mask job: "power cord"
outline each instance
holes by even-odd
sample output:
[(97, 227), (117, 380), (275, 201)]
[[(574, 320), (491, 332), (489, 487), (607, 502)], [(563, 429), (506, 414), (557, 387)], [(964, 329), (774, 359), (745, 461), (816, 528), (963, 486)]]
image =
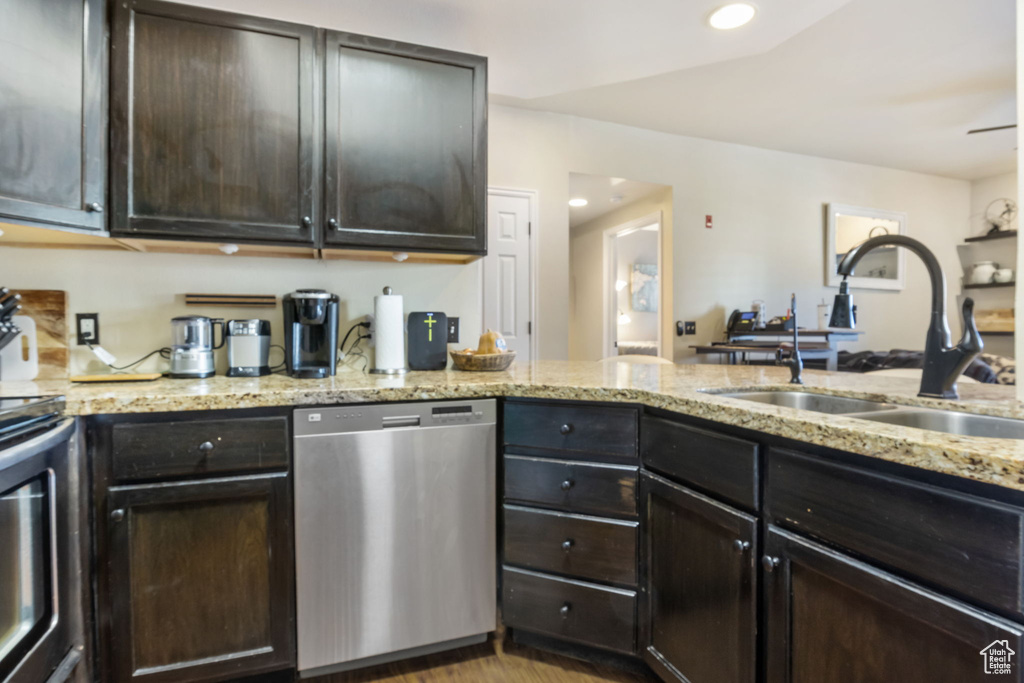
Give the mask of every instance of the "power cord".
[[(359, 328), (369, 329), (371, 325), (367, 322), (363, 321), (355, 324), (349, 329), (340, 345), (339, 349), (344, 353), (344, 347), (353, 331)], [(370, 335), (363, 336), (359, 335), (354, 343), (353, 347), (358, 344), (359, 339), (364, 338), (369, 338)]]
[(114, 358), (101, 347), (97, 347), (86, 341), (88, 348), (112, 369), (120, 371), (129, 369), (141, 363), (156, 354), (160, 354), (161, 358), (165, 360), (169, 360), (171, 351), (170, 347), (165, 347), (157, 349), (149, 353), (137, 360), (124, 366), (117, 366), (113, 365), (112, 361), (107, 361), (104, 357)]

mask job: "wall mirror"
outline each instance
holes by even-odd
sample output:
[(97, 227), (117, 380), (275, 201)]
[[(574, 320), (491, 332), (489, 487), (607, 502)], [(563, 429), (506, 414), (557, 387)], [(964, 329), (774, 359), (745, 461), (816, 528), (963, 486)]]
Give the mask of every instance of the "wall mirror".
[[(838, 265), (849, 250), (870, 238), (885, 234), (906, 234), (906, 213), (831, 203), (826, 205), (826, 255), (825, 259), (826, 285), (838, 287), (843, 278), (837, 273)], [(905, 287), (905, 249), (893, 246), (877, 248), (865, 255), (858, 264), (854, 275), (849, 278), (850, 286), (856, 288), (899, 290)]]

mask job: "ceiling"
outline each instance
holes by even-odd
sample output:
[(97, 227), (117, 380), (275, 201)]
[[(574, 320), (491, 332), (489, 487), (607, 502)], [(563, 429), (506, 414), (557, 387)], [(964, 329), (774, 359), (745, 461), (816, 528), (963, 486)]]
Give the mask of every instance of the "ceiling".
[(515, 3), (486, 0), (190, 0), (199, 4), (487, 55), (489, 59), (489, 89), (493, 102), (576, 115), (678, 134), (968, 179), (1015, 170), (1015, 130), (965, 136), (967, 129), (1015, 123), (1015, 0), (755, 0), (759, 13), (748, 26), (724, 33), (706, 26), (707, 14), (726, 0), (519, 0)]
[[(659, 191), (664, 190), (667, 186), (659, 184), (628, 180), (623, 178), (613, 178), (605, 176), (571, 173), (569, 178), (570, 198), (582, 197), (589, 201), (585, 207), (568, 207), (570, 219), (570, 228), (586, 223), (598, 217), (632, 203)], [(619, 201), (612, 201), (616, 196)]]

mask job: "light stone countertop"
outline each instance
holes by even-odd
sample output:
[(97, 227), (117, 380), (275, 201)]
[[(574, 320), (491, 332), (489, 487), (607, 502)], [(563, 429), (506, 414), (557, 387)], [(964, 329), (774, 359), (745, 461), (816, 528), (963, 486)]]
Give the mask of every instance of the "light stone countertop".
[[(763, 366), (683, 365), (544, 361), (516, 364), (508, 371), (495, 373), (411, 372), (401, 377), (384, 377), (348, 371), (324, 380), (299, 380), (280, 375), (250, 379), (219, 376), (205, 380), (162, 379), (150, 382), (114, 384), (70, 384), (66, 381), (0, 382), (0, 397), (48, 394), (65, 394), (68, 415), (159, 412), (394, 401), (413, 401), (502, 396), (635, 403), (792, 439), (1024, 491), (1024, 441), (957, 436), (722, 397), (701, 390), (790, 388), (788, 369)], [(806, 391), (1024, 419), (1024, 403), (1017, 401), (1014, 387), (960, 383), (961, 401), (945, 401), (917, 398), (917, 380), (860, 374), (805, 371)]]

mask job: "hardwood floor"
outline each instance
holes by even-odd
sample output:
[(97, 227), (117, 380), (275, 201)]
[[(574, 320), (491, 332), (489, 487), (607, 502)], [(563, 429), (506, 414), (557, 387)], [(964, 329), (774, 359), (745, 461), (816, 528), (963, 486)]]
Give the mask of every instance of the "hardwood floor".
[(309, 679), (303, 683), (437, 683), (442, 682), (469, 683), (647, 683), (656, 679), (607, 666), (585, 662), (504, 641), (494, 640), (480, 645), (356, 671)]

